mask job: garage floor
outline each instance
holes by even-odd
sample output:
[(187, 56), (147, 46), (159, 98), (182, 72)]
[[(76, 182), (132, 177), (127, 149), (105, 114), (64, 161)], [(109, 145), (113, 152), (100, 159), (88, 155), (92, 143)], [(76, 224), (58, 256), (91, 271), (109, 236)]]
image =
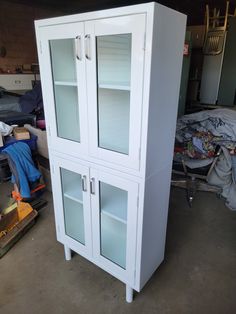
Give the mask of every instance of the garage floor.
[[(125, 301), (125, 288), (122, 283), (76, 254), (69, 263), (64, 260), (63, 246), (56, 242), (54, 226), (53, 209), (50, 194), (46, 194), (49, 200), (47, 208), (41, 210), (39, 219), (36, 224), (0, 261), (0, 313), (11, 314), (57, 314), (64, 313), (71, 314), (110, 313), (114, 314), (119, 313), (172, 313), (176, 314), (181, 313), (215, 313), (236, 313), (236, 212), (232, 212), (225, 207), (223, 201), (218, 199), (215, 195), (206, 193), (199, 193), (191, 209), (187, 205), (184, 191), (177, 189), (173, 189), (171, 195), (166, 252), (166, 259), (140, 294), (135, 294), (135, 301), (129, 305)], [(5, 184), (0, 186), (0, 195), (6, 195), (10, 185)], [(0, 200), (1, 207), (4, 200)]]

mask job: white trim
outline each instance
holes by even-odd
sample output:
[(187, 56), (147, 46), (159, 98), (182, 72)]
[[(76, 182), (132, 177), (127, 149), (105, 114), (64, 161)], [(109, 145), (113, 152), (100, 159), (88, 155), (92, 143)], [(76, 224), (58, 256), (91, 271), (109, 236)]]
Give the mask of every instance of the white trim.
[(137, 14), (150, 12), (153, 10), (156, 3), (155, 2), (151, 2), (149, 3), (142, 4), (120, 7), (118, 8), (95, 11), (87, 13), (74, 14), (72, 15), (57, 17), (48, 19), (36, 20), (35, 23), (35, 27), (37, 28), (44, 27), (52, 25), (54, 25), (74, 23), (86, 21), (102, 19), (107, 17), (112, 18), (118, 16), (134, 15)]

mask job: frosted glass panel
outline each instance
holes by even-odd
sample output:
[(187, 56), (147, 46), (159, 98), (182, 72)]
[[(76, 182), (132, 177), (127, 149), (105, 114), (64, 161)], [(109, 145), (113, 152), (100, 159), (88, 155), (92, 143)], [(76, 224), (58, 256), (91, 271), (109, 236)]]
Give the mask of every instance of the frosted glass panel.
[(80, 142), (80, 135), (79, 112), (78, 92), (77, 85), (76, 67), (75, 46), (75, 39), (62, 39), (58, 40), (51, 40), (50, 43), (51, 60), (54, 88), (55, 110), (56, 114), (57, 132), (58, 137), (78, 142)]
[(128, 91), (124, 91), (104, 89), (100, 89), (98, 97), (99, 105), (99, 147), (126, 154), (130, 153), (129, 152), (129, 130), (130, 108), (129, 106), (130, 94)]
[(101, 36), (97, 37), (97, 67), (98, 109), (98, 135), (99, 133), (98, 143), (99, 147), (125, 154), (129, 154), (129, 137), (130, 115), (130, 90), (131, 68), (131, 34), (121, 34), (117, 35)]
[(102, 84), (107, 83), (115, 85), (120, 83), (122, 85), (130, 86), (131, 68), (131, 44), (132, 34), (118, 34), (120, 35), (98, 36), (97, 39), (97, 56), (98, 78), (98, 84)]
[(122, 190), (116, 187), (100, 182), (100, 222), (101, 244), (101, 254), (108, 259), (125, 269), (126, 267), (126, 251), (127, 217), (127, 191)]
[(76, 68), (75, 45), (75, 39), (59, 39), (57, 40), (52, 40), (51, 39), (50, 44), (52, 67), (54, 81), (66, 81), (75, 82), (76, 80)]
[(77, 87), (69, 86), (54, 86), (55, 95), (55, 99), (57, 127), (57, 132), (59, 137), (66, 139), (72, 140), (80, 143), (80, 130), (79, 113), (78, 100), (77, 91)]
[(61, 168), (61, 179), (62, 183), (63, 203), (64, 211), (65, 227), (65, 231), (67, 235), (85, 245), (84, 224), (84, 214), (83, 203), (81, 175), (65, 169)]

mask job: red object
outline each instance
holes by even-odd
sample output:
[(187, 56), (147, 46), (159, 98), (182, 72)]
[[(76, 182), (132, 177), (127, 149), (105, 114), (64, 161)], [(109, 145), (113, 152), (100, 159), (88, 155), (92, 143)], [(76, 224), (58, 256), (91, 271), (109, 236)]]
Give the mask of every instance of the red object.
[(184, 56), (188, 56), (189, 54), (189, 44), (186, 44), (185, 42), (184, 47), (184, 54), (183, 52)]

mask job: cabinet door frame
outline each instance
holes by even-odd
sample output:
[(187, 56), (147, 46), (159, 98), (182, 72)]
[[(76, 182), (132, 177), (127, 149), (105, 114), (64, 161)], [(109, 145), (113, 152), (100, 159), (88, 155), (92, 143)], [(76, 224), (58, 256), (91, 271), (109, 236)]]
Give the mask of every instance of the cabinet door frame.
[[(60, 241), (79, 254), (90, 259), (92, 255), (92, 241), (91, 218), (90, 193), (89, 184), (89, 168), (83, 165), (61, 158), (54, 156), (52, 158), (52, 165), (53, 169), (52, 173), (53, 185), (53, 196), (56, 220), (56, 224), (57, 234)], [(65, 222), (63, 204), (63, 195), (60, 168), (63, 168), (79, 174), (82, 176), (86, 176), (86, 185), (87, 191), (85, 192), (82, 191), (83, 199), (84, 227), (85, 239), (85, 245), (67, 235), (65, 229)]]
[[(94, 179), (95, 194), (91, 194), (92, 227), (93, 229), (93, 259), (95, 263), (108, 272), (124, 282), (133, 286), (135, 281), (136, 247), (136, 238), (138, 218), (138, 183), (125, 179), (103, 171), (91, 168), (90, 171), (90, 176), (91, 180)], [(127, 225), (126, 251), (126, 268), (124, 269), (118, 265), (106, 258), (101, 255), (100, 228), (100, 218), (99, 181), (100, 181), (124, 190), (128, 192), (127, 217)]]
[[(85, 22), (85, 34), (90, 36), (89, 39), (89, 57), (86, 61), (87, 81), (88, 106), (89, 124), (89, 151), (91, 156), (98, 159), (110, 162), (133, 169), (139, 170), (140, 166), (140, 149), (142, 125), (143, 82), (144, 60), (145, 30), (146, 22), (146, 14), (136, 14), (138, 15), (123, 16), (89, 21)], [(97, 79), (97, 67), (96, 44), (96, 36), (113, 35), (117, 35), (119, 34), (132, 34), (131, 65), (130, 107), (129, 132), (129, 153), (128, 155), (101, 148), (98, 145), (98, 114)]]
[[(46, 114), (46, 119), (48, 134), (49, 144), (53, 150), (65, 152), (67, 154), (72, 155), (77, 157), (81, 155), (87, 155), (88, 149), (88, 137), (87, 132), (88, 126), (86, 84), (86, 74), (84, 50), (84, 22), (75, 23), (64, 25), (56, 25), (45, 27), (40, 29), (40, 47), (39, 51), (41, 52), (40, 61), (41, 65), (40, 70), (42, 74), (43, 97)], [(77, 79), (78, 105), (80, 129), (80, 143), (69, 139), (60, 138), (57, 133), (56, 109), (56, 105), (54, 97), (54, 89), (52, 67), (49, 42), (51, 40), (71, 39), (69, 38), (75, 38), (75, 50), (80, 50), (80, 60), (77, 59), (75, 54), (75, 59)], [(77, 36), (80, 36), (80, 40), (76, 39)], [(75, 53), (79, 51), (75, 51)]]

